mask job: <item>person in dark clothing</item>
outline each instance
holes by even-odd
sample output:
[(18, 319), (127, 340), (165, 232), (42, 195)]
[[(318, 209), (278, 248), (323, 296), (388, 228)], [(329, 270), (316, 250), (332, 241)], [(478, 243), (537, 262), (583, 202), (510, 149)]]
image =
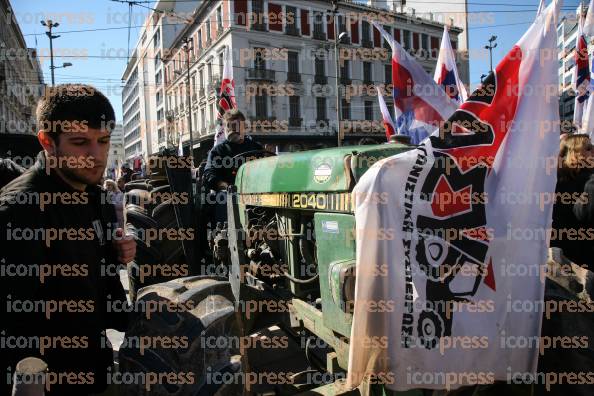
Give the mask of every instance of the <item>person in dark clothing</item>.
[(208, 155), (207, 162), (204, 170), (203, 179), (205, 187), (216, 191), (226, 190), (228, 186), (233, 184), (235, 179), (235, 173), (241, 164), (245, 162), (244, 158), (239, 157), (235, 164), (232, 160), (235, 156), (252, 151), (262, 151), (263, 147), (251, 139), (245, 137), (245, 116), (236, 108), (225, 113), (223, 117), (223, 123), (226, 139), (222, 142), (211, 149)]
[[(55, 87), (40, 99), (37, 110), (38, 138), (43, 148), (31, 168), (0, 190), (0, 222), (2, 275), (0, 279), (0, 326), (4, 339), (0, 356), (4, 378), (10, 378), (18, 361), (29, 356), (38, 357), (47, 363), (49, 373), (46, 378), (47, 395), (85, 395), (103, 392), (106, 388), (114, 354), (105, 335), (105, 329), (127, 330), (127, 300), (119, 279), (118, 268), (134, 258), (135, 241), (123, 238), (123, 230), (118, 228), (115, 209), (98, 184), (106, 167), (111, 127), (116, 121), (113, 108), (105, 96), (91, 86), (68, 84)], [(10, 394), (11, 384), (5, 383), (4, 394)]]
[(10, 159), (4, 159), (0, 158), (0, 188), (4, 187), (7, 184), (24, 173), (26, 169), (16, 163)]
[[(555, 194), (555, 202), (553, 208), (552, 224), (553, 232), (551, 236), (551, 247), (557, 247), (562, 249), (565, 256), (577, 264), (589, 266), (594, 269), (594, 242), (587, 231), (594, 223), (588, 220), (583, 206), (585, 185), (593, 174), (594, 158), (594, 148), (588, 136), (581, 134), (567, 136), (561, 140), (559, 157), (558, 178)], [(574, 205), (579, 207), (578, 213), (574, 215)]]

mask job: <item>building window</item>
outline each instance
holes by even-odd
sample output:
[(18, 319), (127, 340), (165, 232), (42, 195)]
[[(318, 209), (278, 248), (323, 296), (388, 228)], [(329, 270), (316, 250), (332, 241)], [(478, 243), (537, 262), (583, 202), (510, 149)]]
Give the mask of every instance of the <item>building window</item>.
[(259, 119), (263, 119), (267, 118), (268, 111), (267, 110), (267, 96), (263, 94), (264, 95), (259, 95), (255, 97), (255, 110), (256, 118)]
[(200, 119), (201, 131), (204, 132), (206, 128), (205, 110), (203, 107), (200, 111)]
[(428, 35), (426, 34), (422, 34), (421, 37), (421, 47), (423, 50), (423, 56), (424, 58), (428, 58), (430, 56), (429, 39)]
[(211, 30), (210, 19), (211, 18), (207, 17), (205, 22), (206, 30), (206, 37), (207, 43), (210, 43), (211, 39)]
[(384, 67), (384, 74), (385, 84), (388, 85), (392, 83), (392, 68), (391, 64), (385, 64)]
[(325, 59), (322, 58), (324, 57), (317, 56), (316, 55), (314, 67), (315, 65), (315, 75), (318, 76), (325, 76)]
[(411, 32), (407, 30), (403, 30), (403, 46), (405, 50), (409, 50), (411, 47)]
[(219, 75), (221, 78), (221, 80), (223, 76), (224, 64), (224, 54), (222, 53), (220, 54), (219, 55)]
[(216, 13), (217, 25), (217, 29), (218, 31), (222, 31), (223, 29), (222, 12), (222, 8), (220, 7), (218, 7)]
[[(390, 43), (386, 40), (384, 38), (383, 43), (383, 48), (390, 50), (391, 48)], [(389, 33), (391, 30), (392, 29), (388, 26), (384, 25), (383, 27), (385, 31)]]
[(373, 120), (374, 115), (373, 114), (373, 102), (371, 101), (365, 101), (364, 104), (365, 121), (366, 120), (370, 121)]
[(203, 78), (203, 69), (199, 70), (199, 88), (202, 89), (203, 89), (204, 85), (203, 84), (204, 79)]
[(161, 57), (160, 52), (157, 52), (157, 53), (154, 59), (154, 66), (156, 70), (161, 64)]
[(299, 35), (299, 31), (297, 25), (297, 11), (296, 7), (288, 6), (286, 6), (286, 34), (293, 35)]
[(314, 15), (314, 26), (313, 35), (314, 39), (326, 40), (325, 39), (324, 29), (323, 22), (323, 14), (320, 12), (315, 12)]
[(155, 34), (153, 39), (154, 49), (158, 49), (160, 46), (161, 36), (161, 32), (160, 27)]
[(365, 21), (362, 21), (362, 46), (366, 47), (370, 47), (372, 46), (371, 37), (371, 33), (370, 26), (369, 22)]
[(202, 48), (202, 30), (199, 30), (198, 33), (198, 49), (201, 50)]
[(266, 25), (263, 0), (252, 0), (252, 14), (254, 17), (254, 21), (251, 28), (255, 30), (266, 31)]
[(299, 53), (295, 51), (288, 51), (288, 69), (287, 80), (291, 82), (301, 82), (299, 71)]
[(327, 118), (326, 105), (326, 98), (324, 97), (317, 97), (316, 100), (316, 119), (319, 120), (326, 120)]
[(300, 100), (300, 96), (289, 96), (289, 126), (301, 126)]
[(364, 84), (372, 84), (373, 79), (372, 76), (372, 66), (371, 62), (363, 62), (363, 79)]
[(264, 48), (255, 48), (254, 51), (254, 68), (257, 69), (262, 69), (262, 70), (266, 68), (266, 63), (265, 59), (262, 54), (264, 50)]
[(343, 120), (347, 120), (351, 119), (351, 108), (350, 104), (346, 99), (342, 99), (341, 102), (341, 115)]
[(350, 84), (349, 64), (349, 60), (344, 60), (343, 64), (340, 67), (340, 74), (339, 72), (340, 79), (342, 84)]

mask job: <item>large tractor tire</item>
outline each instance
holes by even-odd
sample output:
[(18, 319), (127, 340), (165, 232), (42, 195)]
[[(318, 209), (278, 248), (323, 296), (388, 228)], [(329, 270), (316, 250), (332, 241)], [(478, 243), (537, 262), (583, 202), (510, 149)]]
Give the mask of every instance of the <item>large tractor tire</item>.
[[(124, 396), (144, 396), (243, 395), (243, 382), (240, 342), (241, 329), (229, 283), (225, 278), (197, 277), (177, 278), (172, 281), (145, 287), (139, 293), (134, 317), (119, 352), (121, 379), (135, 378), (135, 381), (123, 381), (120, 394)], [(157, 306), (170, 308), (153, 309)]]
[[(176, 266), (177, 270), (171, 271), (169, 267), (167, 271), (176, 277), (192, 275), (189, 271), (182, 270), (188, 267), (179, 235), (170, 236), (165, 230), (179, 230), (171, 197), (164, 193), (171, 191), (169, 185), (162, 185), (149, 190), (135, 189), (126, 193), (125, 217), (127, 230), (134, 236), (137, 244), (137, 251), (134, 261), (128, 264), (129, 291), (131, 300), (134, 301), (139, 289), (150, 285), (171, 280), (164, 271), (163, 265)], [(149, 238), (150, 235), (161, 235), (158, 239)]]

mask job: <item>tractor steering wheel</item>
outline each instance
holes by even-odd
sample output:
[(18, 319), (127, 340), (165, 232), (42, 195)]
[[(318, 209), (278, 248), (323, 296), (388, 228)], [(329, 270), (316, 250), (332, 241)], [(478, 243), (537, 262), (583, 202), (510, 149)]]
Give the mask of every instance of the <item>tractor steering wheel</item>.
[[(235, 155), (232, 159), (231, 163), (233, 167), (232, 172), (233, 176), (235, 177), (238, 171), (239, 167), (249, 161), (253, 160), (277, 155), (267, 150), (251, 150), (246, 152)], [(244, 158), (244, 161), (240, 163), (240, 158)]]

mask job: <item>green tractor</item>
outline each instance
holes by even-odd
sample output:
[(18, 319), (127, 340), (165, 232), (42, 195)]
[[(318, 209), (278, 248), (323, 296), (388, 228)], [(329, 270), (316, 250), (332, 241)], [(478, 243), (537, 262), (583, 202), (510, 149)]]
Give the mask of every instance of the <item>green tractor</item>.
[[(212, 220), (213, 206), (221, 205), (219, 198), (201, 189), (198, 176), (196, 191), (190, 191), (191, 176), (188, 170), (171, 167), (154, 172), (149, 181), (137, 181), (128, 185), (126, 212), (129, 227), (136, 233), (150, 229), (197, 229), (194, 241), (176, 241), (165, 238), (148, 243), (139, 236), (137, 259), (129, 268), (130, 290), (139, 311), (168, 303), (177, 307), (137, 315), (120, 351), (121, 368), (124, 372), (191, 373), (184, 383), (144, 385), (126, 385), (130, 394), (182, 395), (241, 394), (249, 388), (247, 371), (258, 365), (244, 348), (254, 334), (276, 331), (286, 349), (263, 348), (258, 353), (258, 359), (266, 354), (280, 356), (292, 347), (300, 354), (305, 367), (293, 368), (282, 381), (270, 381), (266, 391), (281, 394), (297, 394), (308, 391), (324, 394), (338, 394), (332, 387), (346, 374), (355, 282), (355, 222), (351, 192), (360, 177), (378, 160), (415, 148), (407, 144), (390, 143), (381, 145), (343, 147), (270, 156), (264, 153), (250, 153), (259, 158), (238, 167), (235, 186), (231, 186), (227, 195), (227, 223), (215, 225)], [(162, 283), (167, 277), (145, 269), (179, 265), (184, 253), (187, 276)], [(141, 338), (150, 336), (168, 337), (182, 345), (174, 348), (158, 345), (140, 348)], [(175, 193), (192, 195), (191, 204), (174, 204)], [(258, 393), (263, 381), (258, 380), (253, 391)], [(163, 198), (163, 192), (170, 192), (172, 196)], [(170, 184), (163, 183), (165, 173)]]
[[(189, 167), (177, 166), (183, 159), (164, 153), (160, 158), (168, 158), (166, 165), (153, 172), (149, 180), (128, 184), (126, 214), (128, 225), (137, 236), (138, 246), (136, 261), (129, 265), (130, 292), (135, 308), (134, 317), (119, 352), (123, 395), (291, 395), (394, 394), (382, 384), (364, 385), (354, 390), (345, 390), (355, 284), (355, 221), (351, 192), (361, 176), (378, 160), (410, 150), (416, 146), (395, 142), (381, 145), (344, 147), (286, 154), (250, 153), (255, 160), (244, 159), (237, 168), (235, 185), (230, 187), (225, 200), (202, 189), (199, 175), (192, 175)], [(217, 205), (226, 205), (227, 222), (215, 224), (212, 217)], [(500, 388), (470, 389), (457, 394), (502, 394)], [(529, 394), (530, 389), (508, 387), (504, 394)], [(181, 238), (171, 230), (195, 230), (191, 238)], [(142, 237), (150, 234), (149, 230), (158, 230), (160, 237), (151, 243)], [(429, 391), (415, 390), (399, 394), (416, 395), (434, 394)]]

